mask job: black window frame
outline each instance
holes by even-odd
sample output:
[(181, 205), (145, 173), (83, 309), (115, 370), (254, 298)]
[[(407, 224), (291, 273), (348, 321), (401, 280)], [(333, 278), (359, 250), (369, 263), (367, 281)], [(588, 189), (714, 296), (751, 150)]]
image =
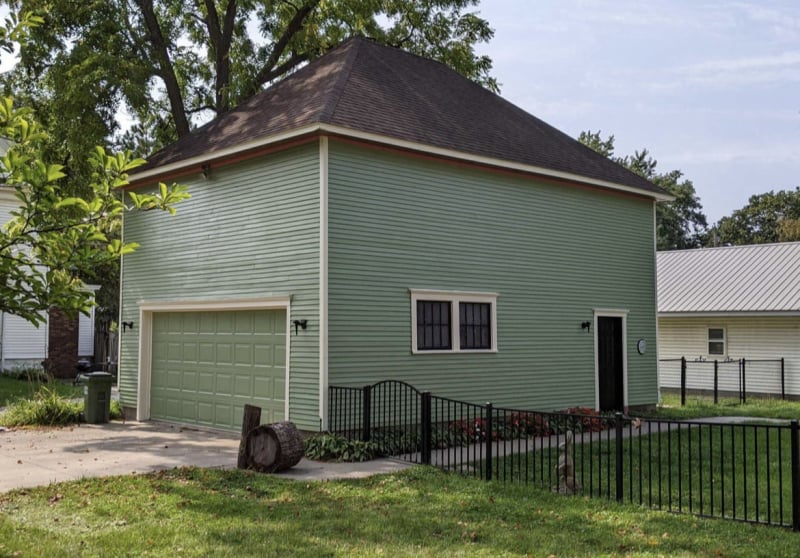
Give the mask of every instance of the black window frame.
[(476, 301), (458, 301), (459, 321), (459, 349), (463, 351), (478, 350), (492, 350), (492, 303)]
[(416, 303), (417, 351), (452, 351), (452, 329), (453, 325), (452, 314), (452, 301), (444, 300), (418, 299)]

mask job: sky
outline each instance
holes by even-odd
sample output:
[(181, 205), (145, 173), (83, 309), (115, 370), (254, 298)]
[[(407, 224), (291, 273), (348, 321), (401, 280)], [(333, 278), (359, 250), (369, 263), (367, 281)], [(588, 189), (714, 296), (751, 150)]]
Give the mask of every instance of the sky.
[[(499, 81), (503, 97), (575, 138), (584, 130), (601, 131), (603, 137), (614, 134), (617, 155), (624, 156), (646, 148), (657, 161), (660, 173), (678, 169), (693, 183), (710, 225), (746, 204), (751, 195), (800, 186), (800, 2), (796, 0), (482, 0), (476, 9), (495, 30), (494, 39), (476, 49), (494, 60), (493, 76)], [(0, 61), (0, 71), (13, 64), (13, 57), (4, 55)]]
[(493, 75), (498, 79), (503, 97), (575, 138), (584, 130), (601, 131), (603, 137), (614, 134), (616, 155), (624, 156), (646, 148), (658, 162), (657, 171), (681, 170), (694, 185), (710, 224), (746, 204), (751, 195), (800, 186), (800, 4), (797, 0), (724, 1), (715, 0), (482, 0), (476, 9), (496, 31), (493, 39), (477, 49), (493, 59)]

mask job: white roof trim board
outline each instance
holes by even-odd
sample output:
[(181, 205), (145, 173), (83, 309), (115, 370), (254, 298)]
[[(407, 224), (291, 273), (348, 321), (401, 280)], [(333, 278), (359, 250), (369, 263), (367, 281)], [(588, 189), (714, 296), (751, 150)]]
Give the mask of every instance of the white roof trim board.
[(660, 316), (684, 314), (717, 314), (734, 313), (739, 314), (768, 313), (772, 315), (787, 315), (800, 312), (800, 242), (783, 243), (657, 252), (657, 272), (658, 312)]

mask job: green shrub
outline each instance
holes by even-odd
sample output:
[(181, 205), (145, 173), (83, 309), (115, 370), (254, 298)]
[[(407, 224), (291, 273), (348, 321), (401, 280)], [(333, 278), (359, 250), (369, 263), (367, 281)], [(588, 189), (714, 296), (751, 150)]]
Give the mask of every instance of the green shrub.
[(368, 461), (381, 456), (379, 446), (372, 442), (365, 442), (357, 440), (350, 440), (338, 435), (325, 433), (307, 439), (305, 443), (305, 455), (310, 459), (321, 461), (360, 462)]
[(124, 420), (124, 416), (122, 410), (120, 402), (116, 400), (112, 400), (110, 403), (110, 420)]
[(14, 402), (0, 416), (0, 424), (7, 426), (23, 426), (27, 425), (58, 426), (80, 423), (83, 404), (79, 402), (72, 402), (60, 396), (56, 390), (42, 386), (31, 399), (21, 399)]

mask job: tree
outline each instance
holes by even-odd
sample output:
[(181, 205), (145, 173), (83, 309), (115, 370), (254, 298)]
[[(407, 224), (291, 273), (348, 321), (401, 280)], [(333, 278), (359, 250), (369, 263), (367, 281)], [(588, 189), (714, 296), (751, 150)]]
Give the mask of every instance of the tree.
[(578, 140), (595, 151), (645, 178), (674, 196), (674, 201), (657, 204), (656, 215), (657, 237), (657, 250), (664, 250), (694, 248), (702, 246), (707, 227), (707, 219), (702, 210), (702, 206), (691, 181), (683, 178), (682, 170), (674, 170), (664, 173), (657, 172), (657, 161), (651, 157), (648, 150), (636, 151), (633, 156), (618, 157), (614, 155), (614, 138), (613, 134), (603, 140), (600, 132), (585, 131), (580, 134)]
[(272, 0), (87, 0), (79, 2), (54, 2), (50, 0), (1, 0), (12, 8), (44, 14), (45, 23), (33, 30), (30, 41), (22, 48), (20, 65), (6, 80), (6, 87), (52, 105), (51, 116), (63, 120), (59, 130), (64, 137), (70, 137), (70, 126), (77, 120), (91, 123), (92, 138), (109, 137), (119, 131), (115, 118), (121, 106), (128, 109), (135, 123), (121, 140), (130, 145), (152, 148), (186, 135), (199, 121), (226, 111), (270, 83), (283, 77), (352, 35), (363, 35), (440, 61), (494, 90), (498, 84), (489, 74), (491, 59), (474, 54), (474, 44), (491, 39), (493, 32), (486, 21), (467, 10), (479, 0)]
[(59, 184), (65, 177), (60, 164), (47, 164), (42, 155), (42, 146), (46, 140), (46, 134), (36, 122), (30, 109), (14, 107), (12, 99), (4, 97), (0, 102), (0, 136), (10, 140), (10, 146), (0, 162), (4, 185), (13, 189), (19, 204), (11, 219), (0, 231), (0, 311), (19, 316), (35, 324), (44, 323), (46, 311), (55, 306), (69, 314), (88, 311), (92, 301), (91, 294), (83, 288), (82, 277), (92, 273), (94, 269), (116, 262), (120, 256), (136, 249), (137, 243), (121, 241), (118, 237), (122, 212), (133, 209), (144, 210), (160, 209), (174, 213), (174, 205), (189, 196), (183, 186), (160, 184), (156, 194), (128, 193), (129, 204), (123, 202), (121, 188), (127, 184), (127, 172), (143, 162), (124, 153), (110, 154), (98, 146), (88, 159), (93, 172), (91, 182), (84, 188), (92, 194), (80, 197), (65, 195)]
[(772, 191), (751, 196), (747, 205), (735, 211), (729, 216), (724, 217), (715, 225), (710, 234), (716, 239), (714, 243), (736, 245), (769, 243), (800, 240), (800, 187), (793, 190)]

